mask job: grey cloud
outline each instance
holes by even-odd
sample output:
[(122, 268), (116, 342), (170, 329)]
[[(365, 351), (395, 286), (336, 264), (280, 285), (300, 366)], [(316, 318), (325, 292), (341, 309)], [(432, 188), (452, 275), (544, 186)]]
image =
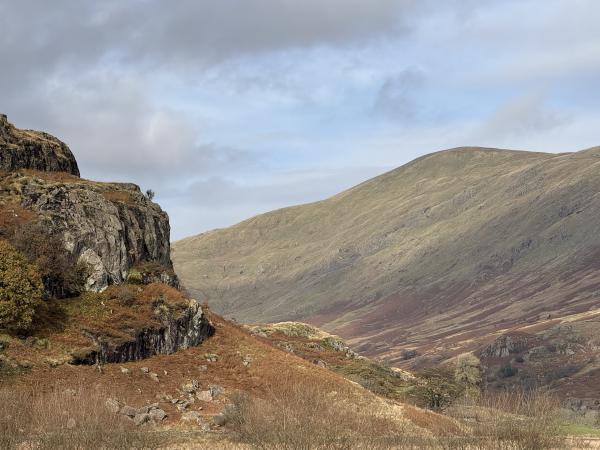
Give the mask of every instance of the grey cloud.
[(389, 118), (410, 121), (417, 119), (420, 112), (417, 100), (419, 92), (425, 83), (425, 74), (420, 68), (408, 68), (395, 76), (387, 79), (383, 82), (377, 94), (373, 108), (376, 113), (383, 115)]
[(208, 142), (202, 139), (202, 124), (193, 121), (180, 111), (153, 105), (143, 92), (147, 87), (132, 80), (95, 75), (44, 91), (36, 97), (14, 109), (14, 114), (9, 114), (9, 119), (20, 127), (43, 129), (59, 137), (69, 145), (79, 161), (83, 177), (119, 180), (132, 180), (145, 185), (150, 184), (154, 187), (164, 187), (171, 181), (199, 174), (221, 174), (256, 167), (260, 162), (256, 156), (246, 151)]
[(510, 101), (499, 107), (483, 125), (478, 133), (478, 138), (500, 140), (513, 137), (524, 137), (556, 128), (565, 124), (569, 121), (569, 116), (552, 108), (545, 103), (545, 97), (541, 94), (537, 93), (523, 96)]

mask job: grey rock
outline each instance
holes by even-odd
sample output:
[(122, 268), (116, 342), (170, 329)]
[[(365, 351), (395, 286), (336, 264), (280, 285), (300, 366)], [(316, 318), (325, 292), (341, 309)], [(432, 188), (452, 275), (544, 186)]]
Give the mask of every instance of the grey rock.
[(525, 351), (528, 345), (528, 341), (526, 337), (522, 336), (518, 336), (502, 335), (486, 347), (481, 352), (481, 357), (505, 357), (511, 354), (519, 353)]
[(181, 415), (181, 420), (187, 422), (191, 421), (200, 422), (201, 420), (201, 416), (199, 412), (195, 411), (188, 411), (190, 412), (186, 412)]
[(6, 115), (0, 113), (0, 170), (13, 171), (20, 169), (31, 169), (41, 171), (47, 171), (66, 172), (75, 176), (79, 176), (79, 171), (76, 160), (68, 147), (58, 139), (46, 133), (29, 130), (20, 130), (10, 123)]
[(186, 393), (193, 394), (198, 390), (199, 386), (199, 384), (197, 380), (192, 380), (192, 381), (183, 385), (182, 386), (182, 391)]
[[(91, 337), (97, 341), (95, 346), (73, 354), (72, 365), (85, 364), (89, 365), (98, 363), (121, 363), (136, 360), (140, 360), (158, 354), (171, 354), (180, 349), (184, 349), (198, 345), (214, 334), (215, 329), (204, 313), (199, 303), (193, 299), (188, 301), (188, 307), (180, 311), (172, 312), (168, 310), (161, 311), (157, 318), (161, 321), (161, 326), (157, 328), (150, 328), (142, 330), (130, 341), (123, 342), (119, 341), (113, 342)], [(148, 375), (155, 381), (159, 381), (157, 374), (152, 372)]]
[(218, 414), (213, 417), (213, 423), (218, 426), (223, 426), (227, 423), (227, 419), (225, 415), (223, 414)]
[(143, 406), (137, 409), (137, 414), (143, 414), (148, 413), (152, 410), (158, 408), (158, 403), (154, 403), (154, 404)]
[(213, 400), (213, 396), (210, 390), (203, 390), (205, 391), (201, 391), (196, 394), (196, 398), (201, 401), (206, 402), (210, 402)]
[(120, 414), (130, 417), (135, 417), (137, 413), (137, 410), (130, 406), (127, 405), (123, 406), (119, 412), (120, 412)]
[(312, 363), (320, 367), (325, 368), (327, 367), (326, 363), (323, 360), (319, 359), (314, 359), (313, 358)]
[(222, 386), (218, 385), (209, 385), (208, 387), (211, 394), (213, 398), (218, 396), (224, 393), (226, 391), (225, 390)]
[(151, 415), (147, 413), (142, 413), (144, 414), (138, 414), (134, 416), (133, 420), (135, 424), (135, 425), (139, 426), (144, 424), (150, 421), (151, 419)]
[(167, 417), (167, 415), (165, 411), (159, 408), (149, 410), (149, 414), (152, 420), (159, 422), (163, 420)]
[(147, 374), (149, 373), (149, 368), (145, 367), (142, 367), (140, 370), (142, 373)]
[(190, 402), (186, 400), (181, 400), (183, 401), (177, 402), (176, 406), (178, 410), (183, 411), (187, 409), (190, 405)]
[(107, 399), (105, 403), (106, 406), (108, 410), (114, 413), (118, 413), (121, 409), (121, 405), (117, 400), (113, 399)]

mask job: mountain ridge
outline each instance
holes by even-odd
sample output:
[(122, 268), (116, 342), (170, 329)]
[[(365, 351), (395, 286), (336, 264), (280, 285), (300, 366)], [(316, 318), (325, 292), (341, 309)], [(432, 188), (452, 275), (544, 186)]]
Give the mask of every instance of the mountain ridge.
[[(596, 194), (600, 188), (593, 171), (600, 162), (597, 146), (575, 153), (540, 153), (472, 147), (460, 147), (424, 156), (322, 201), (282, 209), (250, 218), (236, 225), (173, 243), (175, 268), (191, 292), (206, 295), (218, 312), (249, 322), (303, 320), (345, 337), (361, 351), (396, 360), (404, 347), (426, 347), (426, 341), (457, 332), (473, 332), (474, 328), (492, 330), (503, 321), (526, 321), (546, 312), (572, 312), (591, 307), (595, 273), (584, 275), (595, 263), (595, 247), (600, 248), (600, 242), (586, 242), (587, 236), (596, 236), (600, 208)], [(584, 293), (570, 303), (562, 300), (574, 290), (556, 274), (574, 268)], [(536, 298), (548, 283), (555, 284), (549, 301)], [(524, 299), (526, 285), (532, 290), (532, 299)]]

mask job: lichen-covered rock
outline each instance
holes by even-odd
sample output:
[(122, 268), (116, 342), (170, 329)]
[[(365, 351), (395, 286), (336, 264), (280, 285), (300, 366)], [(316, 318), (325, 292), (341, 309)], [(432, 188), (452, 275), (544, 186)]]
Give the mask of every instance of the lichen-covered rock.
[(125, 183), (101, 183), (81, 179), (75, 158), (67, 146), (57, 139), (45, 133), (18, 129), (8, 122), (6, 116), (0, 114), (0, 217), (4, 206), (10, 210), (17, 205), (42, 224), (42, 230), (61, 238), (65, 251), (70, 252), (85, 269), (86, 277), (84, 289), (94, 291), (101, 291), (111, 284), (125, 281), (134, 266), (148, 266), (151, 270), (141, 271), (141, 282), (161, 282), (178, 287), (178, 281), (173, 271), (170, 256), (170, 229), (168, 215), (141, 192), (137, 185)]
[[(170, 285), (178, 286), (178, 282), (172, 270), (170, 255), (170, 229), (168, 216), (159, 206), (148, 199), (135, 184), (93, 182), (72, 177), (59, 181), (17, 172), (0, 176), (0, 200), (5, 199), (20, 203), (22, 207), (35, 213), (48, 231), (61, 236), (66, 251), (71, 252), (86, 268), (86, 290), (101, 291), (110, 284), (124, 282), (133, 266), (153, 263), (155, 276), (152, 280), (166, 281)], [(165, 275), (160, 275), (159, 266)]]
[(145, 328), (134, 333), (129, 339), (114, 341), (110, 337), (89, 335), (94, 342), (93, 347), (80, 350), (73, 354), (72, 364), (79, 365), (90, 365), (100, 363), (121, 363), (144, 359), (157, 354), (170, 354), (182, 349), (198, 345), (206, 339), (214, 334), (215, 329), (204, 313), (199, 303), (191, 299), (187, 308), (177, 314), (170, 312), (162, 312), (160, 317), (161, 327)]
[(30, 130), (24, 130), (18, 129), (9, 123), (6, 115), (0, 113), (0, 170), (11, 171), (22, 169), (29, 169), (42, 171), (63, 172), (79, 176), (79, 171), (77, 163), (72, 153), (65, 143), (46, 133)]

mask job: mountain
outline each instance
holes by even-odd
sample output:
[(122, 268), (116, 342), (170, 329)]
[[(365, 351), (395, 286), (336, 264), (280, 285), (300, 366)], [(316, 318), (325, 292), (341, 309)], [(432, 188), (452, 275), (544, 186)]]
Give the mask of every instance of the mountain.
[(436, 361), (466, 351), (514, 327), (597, 308), (600, 291), (600, 147), (573, 153), (553, 154), (471, 147), (451, 149), (425, 156), (323, 201), (284, 209), (260, 215), (226, 229), (215, 230), (174, 243), (172, 254), (176, 271), (192, 294), (205, 296), (216, 311), (245, 322), (304, 321), (348, 339), (355, 350), (399, 363), (416, 354)]

